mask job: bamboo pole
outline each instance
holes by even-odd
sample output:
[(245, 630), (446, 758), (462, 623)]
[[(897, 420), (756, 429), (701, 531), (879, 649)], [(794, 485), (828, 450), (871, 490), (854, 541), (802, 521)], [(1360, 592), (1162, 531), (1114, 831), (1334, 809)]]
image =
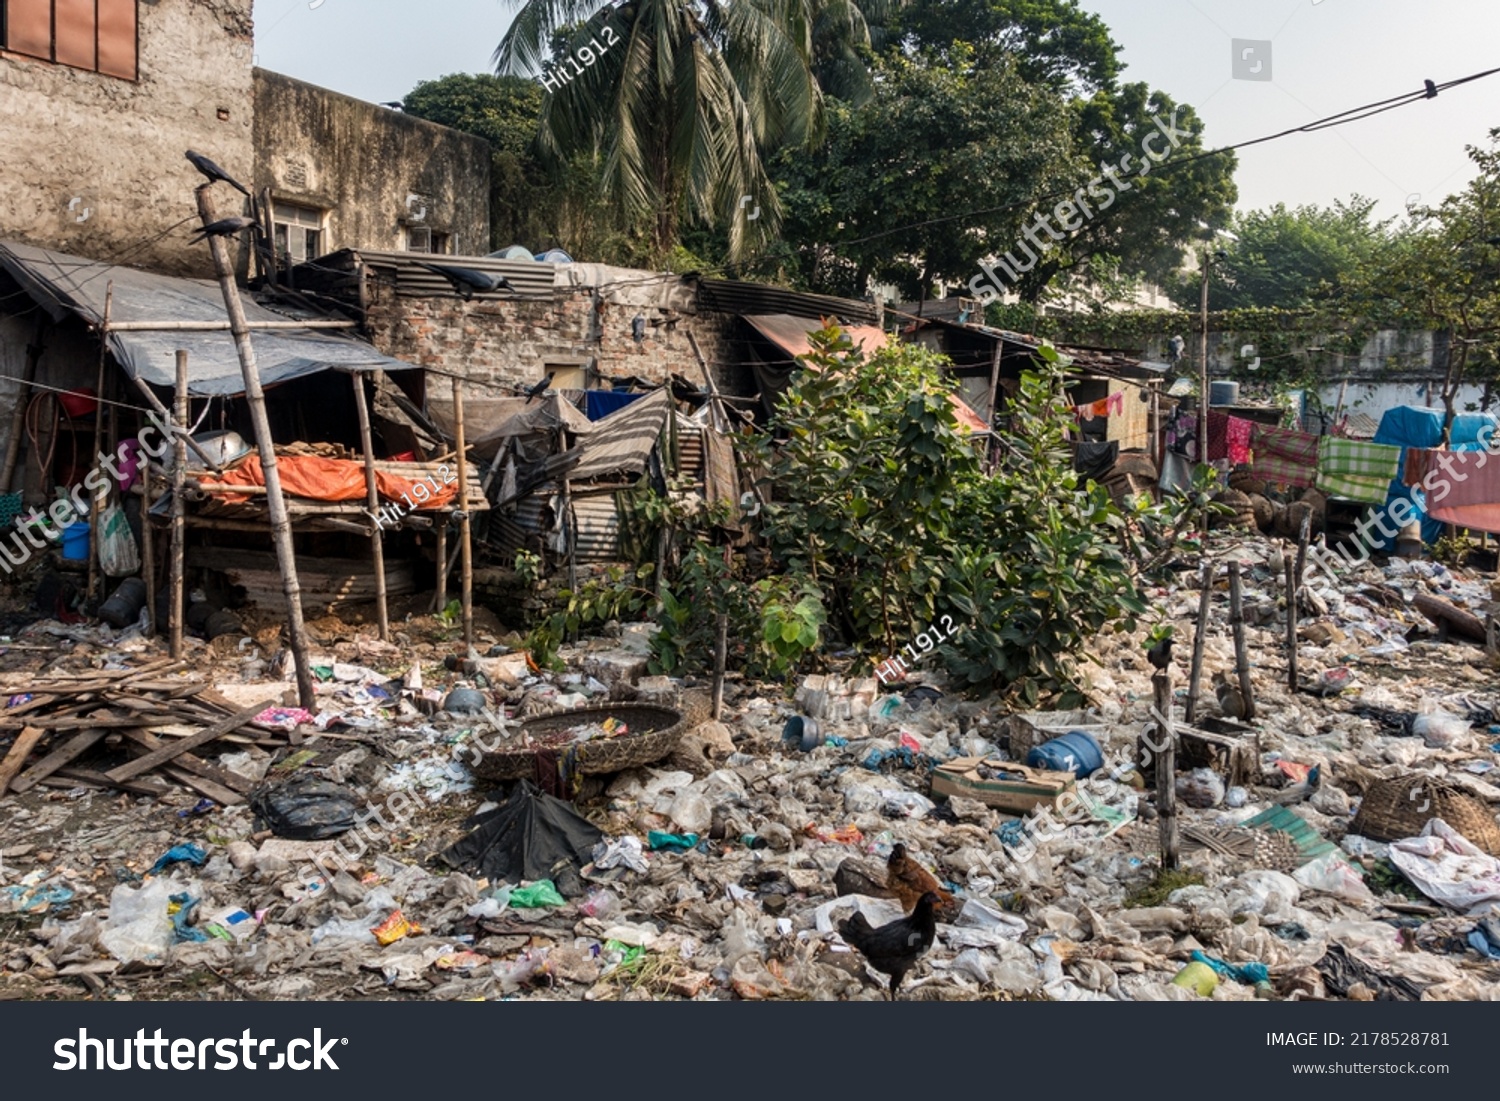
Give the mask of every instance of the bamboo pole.
[(145, 583), (149, 633), (154, 639), (158, 631), (158, 620), (156, 606), (157, 581), (155, 557), (154, 536), (151, 525), (151, 461), (143, 447), (140, 451), (141, 464), (140, 472), (142, 491), (141, 521), (143, 578)]
[(1231, 623), (1235, 646), (1236, 666), (1244, 708), (1243, 718), (1247, 723), (1255, 718), (1255, 704), (1245, 637), (1240, 568), (1239, 560), (1230, 560), (1229, 567), (1231, 610)]
[(712, 718), (716, 721), (720, 719), (722, 710), (724, 684), (727, 661), (727, 640), (729, 624), (729, 616), (725, 613), (719, 613), (717, 617), (717, 634), (714, 658), (714, 669), (712, 687)]
[[(105, 302), (99, 336), (100, 342), (97, 373), (95, 420), (91, 464), (100, 461), (104, 420), (104, 382), (108, 350), (107, 335), (110, 328), (113, 280), (107, 284)], [(87, 595), (90, 600), (95, 599), (98, 580), (99, 554), (99, 523), (100, 507), (97, 492), (90, 497)]]
[(1311, 526), (1311, 511), (1303, 516), (1299, 534), (1295, 570), (1295, 577), (1297, 590), (1300, 598), (1300, 591), (1303, 586), (1305, 575), (1305, 566), (1310, 538)]
[(461, 604), (463, 632), (466, 645), (472, 647), (474, 640), (473, 609), (473, 572), (471, 527), (467, 496), (467, 460), (465, 440), (464, 410), (460, 379), (456, 377), (452, 381), (455, 425), (456, 473), (458, 481), (459, 531), (461, 554)]
[(364, 385), (364, 375), (358, 372), (350, 372), (363, 451), (368, 510), (372, 515), (370, 534), (372, 559), (374, 572), (379, 636), (381, 641), (389, 641), (389, 623), (386, 579), (383, 548), (383, 526), (378, 519), (380, 506), (374, 462), (371, 424)]
[(27, 408), (30, 396), (30, 387), (35, 378), (41, 356), (45, 350), (42, 341), (46, 313), (39, 313), (34, 341), (27, 346), (22, 378), (19, 383), (15, 405), (12, 412), (10, 436), (8, 441), (3, 470), (0, 474), (0, 493), (9, 493), (18, 461)]
[(1155, 777), (1162, 869), (1175, 869), (1179, 863), (1179, 834), (1176, 809), (1175, 788), (1175, 733), (1172, 728), (1171, 715), (1172, 700), (1169, 670), (1156, 671), (1152, 678), (1156, 713), (1159, 718), (1157, 725), (1157, 744), (1163, 747), (1154, 753), (1156, 770)]
[[(170, 655), (176, 661), (183, 657), (185, 611), (184, 588), (185, 534), (185, 510), (184, 489), (187, 455), (187, 437), (185, 427), (178, 427), (172, 437), (174, 446), (173, 489), (172, 503), (169, 626)], [(188, 352), (179, 349), (176, 353), (176, 387), (174, 395), (175, 420), (177, 427), (188, 424)]]
[[(229, 321), (179, 321), (175, 322), (120, 322), (110, 326), (111, 332), (208, 332), (233, 331)], [(305, 321), (264, 321), (246, 322), (246, 328), (250, 331), (273, 331), (306, 329), (319, 330), (349, 330), (357, 327), (357, 322), (348, 320), (309, 320)]]
[[(264, 394), (242, 304), (224, 238), (211, 235), (208, 240), (213, 257), (241, 364), (245, 390), (268, 492), (268, 507), (287, 606), (289, 640), (295, 663), (300, 707), (311, 709), (316, 705), (305, 631), (290, 519), (281, 486)], [(200, 186), (196, 191), (199, 211), (205, 228), (217, 219), (209, 193), (212, 183)]]
[(1206, 556), (1199, 566), (1200, 598), (1195, 631), (1185, 712), (1185, 721), (1190, 725), (1196, 721), (1200, 695), (1201, 679), (1214, 576), (1212, 560)]
[[(993, 347), (988, 399), (989, 407), (987, 415), (987, 425), (991, 434), (995, 433), (996, 407), (1003, 342), (997, 339)], [(996, 449), (992, 438), (986, 445), (986, 469), (993, 470)]]
[(438, 614), (445, 610), (447, 605), (447, 582), (449, 565), (447, 550), (448, 515), (440, 513), (436, 520), (436, 555), (437, 577), (433, 611)]

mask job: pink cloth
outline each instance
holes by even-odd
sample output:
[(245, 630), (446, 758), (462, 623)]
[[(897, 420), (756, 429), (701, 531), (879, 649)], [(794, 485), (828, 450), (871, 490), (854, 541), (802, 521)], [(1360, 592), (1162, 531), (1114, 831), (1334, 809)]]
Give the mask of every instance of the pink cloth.
[(1227, 434), (1228, 459), (1235, 465), (1249, 463), (1251, 456), (1251, 441), (1254, 422), (1231, 416), (1228, 421)]

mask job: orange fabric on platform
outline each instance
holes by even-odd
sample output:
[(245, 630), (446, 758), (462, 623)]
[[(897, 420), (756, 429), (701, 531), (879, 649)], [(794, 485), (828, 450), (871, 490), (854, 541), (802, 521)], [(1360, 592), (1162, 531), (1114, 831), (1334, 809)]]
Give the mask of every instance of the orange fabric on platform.
[[(317, 456), (277, 455), (277, 465), (283, 492), (290, 495), (329, 502), (366, 501), (367, 495), (364, 467), (359, 461), (330, 459)], [(420, 509), (440, 508), (456, 500), (459, 488), (456, 481), (434, 491), (431, 482), (417, 482), (376, 470), (377, 492), (383, 500), (403, 501), (403, 494)], [(265, 486), (265, 480), (260, 457), (252, 454), (235, 468), (224, 473), (216, 483), (202, 482), (203, 488), (211, 491), (215, 485), (236, 486)], [(413, 490), (420, 483), (430, 496), (423, 502)], [(233, 494), (233, 499), (244, 500), (243, 495)]]

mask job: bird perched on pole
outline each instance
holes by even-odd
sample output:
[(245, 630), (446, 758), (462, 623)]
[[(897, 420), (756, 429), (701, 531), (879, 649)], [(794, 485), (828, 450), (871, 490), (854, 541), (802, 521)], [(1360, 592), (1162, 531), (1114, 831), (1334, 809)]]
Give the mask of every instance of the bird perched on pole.
[(228, 184), (249, 198), (251, 194), (248, 189), (233, 178), (223, 169), (210, 159), (192, 150), (188, 150), (185, 155), (198, 171), (208, 179), (210, 183), (221, 181)]
[(542, 380), (526, 390), (524, 392), (527, 399), (526, 404), (529, 405), (531, 401), (540, 396), (544, 395), (549, 388), (553, 377), (550, 374), (545, 376)]
[(502, 276), (458, 266), (428, 263), (419, 261), (418, 266), (442, 276), (452, 284), (455, 291), (466, 301), (471, 300), (475, 292), (490, 293), (501, 289), (516, 293), (515, 288)]
[(259, 224), (254, 217), (238, 216), (219, 220), (202, 227), (191, 240), (195, 243), (205, 240), (209, 237), (231, 237), (248, 228), (259, 229)]
[(1168, 670), (1171, 666), (1171, 651), (1173, 643), (1173, 633), (1171, 627), (1160, 625), (1147, 637), (1148, 647), (1146, 651), (1148, 660), (1153, 667), (1158, 670)]

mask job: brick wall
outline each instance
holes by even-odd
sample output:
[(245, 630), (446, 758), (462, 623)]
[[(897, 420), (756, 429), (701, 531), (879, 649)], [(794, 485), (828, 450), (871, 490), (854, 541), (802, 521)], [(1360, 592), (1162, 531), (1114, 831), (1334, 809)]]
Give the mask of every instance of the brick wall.
[[(560, 291), (551, 299), (462, 300), (452, 296), (400, 297), (390, 286), (371, 282), (366, 334), (380, 351), (423, 367), (471, 379), (464, 389), (466, 398), (490, 399), (540, 381), (549, 360), (594, 357), (599, 375), (606, 379), (634, 378), (651, 385), (664, 383), (673, 372), (701, 386), (702, 374), (686, 335), (690, 329), (713, 369), (716, 383), (727, 390), (732, 370), (720, 365), (744, 357), (733, 351), (736, 319), (718, 314), (683, 315), (674, 327), (647, 325), (645, 341), (637, 343), (631, 335), (631, 322), (638, 312), (650, 318), (654, 311), (604, 302), (597, 313), (593, 296), (587, 289)], [(430, 386), (434, 398), (446, 391)]]

